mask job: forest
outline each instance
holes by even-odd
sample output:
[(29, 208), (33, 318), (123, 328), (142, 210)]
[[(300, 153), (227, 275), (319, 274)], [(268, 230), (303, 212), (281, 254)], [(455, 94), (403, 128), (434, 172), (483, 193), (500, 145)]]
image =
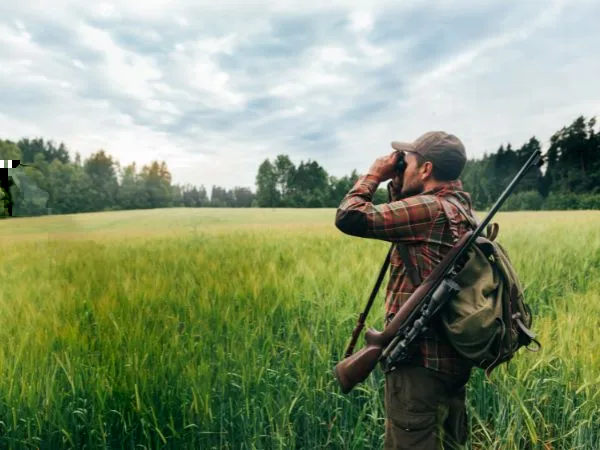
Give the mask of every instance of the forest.
[[(267, 158), (259, 165), (253, 188), (240, 186), (230, 189), (213, 185), (209, 193), (204, 185), (174, 184), (166, 162), (157, 160), (141, 167), (133, 163), (124, 167), (104, 149), (99, 150), (83, 160), (77, 151), (74, 157), (63, 143), (56, 144), (41, 137), (14, 140), (0, 140), (0, 160), (17, 159), (26, 165), (10, 171), (14, 184), (10, 191), (13, 217), (101, 211), (185, 207), (335, 208), (361, 175), (355, 170), (342, 177), (331, 176), (317, 161), (307, 160), (295, 165), (287, 154), (280, 154), (271, 160)], [(600, 209), (600, 134), (595, 117), (588, 119), (580, 115), (569, 126), (564, 126), (550, 137), (548, 148), (543, 152), (544, 164), (529, 173), (518, 185), (502, 210), (545, 210)], [(464, 187), (471, 195), (474, 207), (480, 210), (491, 206), (533, 151), (542, 148), (541, 142), (534, 136), (517, 148), (508, 143), (500, 145), (498, 149), (477, 159), (469, 159), (461, 177)], [(374, 197), (374, 204), (387, 202), (387, 192), (383, 183)], [(5, 205), (9, 196), (3, 190), (0, 194)], [(8, 217), (5, 207), (0, 217)]]

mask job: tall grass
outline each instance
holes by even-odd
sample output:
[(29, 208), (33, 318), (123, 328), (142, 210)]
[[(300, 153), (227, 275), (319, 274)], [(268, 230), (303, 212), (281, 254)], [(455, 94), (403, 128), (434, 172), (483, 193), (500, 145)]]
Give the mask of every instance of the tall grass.
[[(3, 448), (191, 448), (348, 449), (381, 448), (383, 436), (383, 377), (378, 369), (349, 395), (342, 395), (330, 371), (341, 357), (360, 311), (364, 306), (388, 249), (387, 243), (344, 236), (333, 227), (333, 210), (237, 211), (233, 222), (228, 210), (175, 210), (165, 217), (161, 211), (98, 214), (13, 220), (0, 224), (0, 235), (27, 238), (18, 242), (2, 239), (0, 271), (0, 441)], [(533, 327), (544, 346), (539, 353), (521, 352), (511, 363), (496, 370), (489, 381), (475, 371), (468, 392), (471, 448), (502, 449), (600, 449), (600, 280), (600, 213), (578, 212), (568, 216), (561, 213), (500, 213), (500, 241), (506, 246), (527, 288), (527, 300), (536, 311)], [(383, 287), (368, 322), (370, 326), (383, 327)]]

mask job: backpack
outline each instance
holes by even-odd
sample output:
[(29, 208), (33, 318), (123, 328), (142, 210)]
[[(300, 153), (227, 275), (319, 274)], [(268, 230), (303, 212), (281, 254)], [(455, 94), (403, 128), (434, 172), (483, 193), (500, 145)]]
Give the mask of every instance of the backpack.
[[(451, 344), (460, 355), (469, 360), (476, 366), (485, 370), (486, 378), (499, 365), (512, 359), (515, 353), (523, 346), (530, 351), (536, 352), (542, 347), (530, 329), (532, 322), (531, 308), (526, 304), (522, 285), (505, 249), (501, 244), (495, 241), (499, 228), (498, 223), (492, 223), (487, 228), (486, 236), (480, 235), (466, 253), (466, 257), (459, 262), (459, 269), (453, 279), (461, 288), (460, 292), (446, 303), (440, 313), (440, 324)], [(440, 198), (449, 221), (451, 221), (447, 202), (453, 204), (467, 220), (474, 230), (478, 225), (477, 221), (467, 213), (459, 201), (451, 197)], [(528, 346), (533, 342), (538, 345), (536, 349)], [(451, 224), (457, 240), (456, 228)]]

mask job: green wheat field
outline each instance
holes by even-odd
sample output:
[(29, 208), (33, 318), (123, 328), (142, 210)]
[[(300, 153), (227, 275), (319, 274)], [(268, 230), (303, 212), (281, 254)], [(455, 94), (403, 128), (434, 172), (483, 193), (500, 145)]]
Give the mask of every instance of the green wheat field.
[[(44, 448), (311, 449), (381, 449), (384, 429), (383, 376), (379, 368), (348, 395), (342, 394), (331, 370), (342, 356), (359, 313), (364, 308), (388, 249), (388, 242), (345, 236), (334, 227), (335, 209), (194, 209), (180, 208), (8, 219), (0, 222), (0, 449)], [(538, 354), (521, 350), (510, 364), (499, 367), (488, 380), (477, 370), (468, 385), (469, 449), (600, 449), (600, 211), (567, 212), (498, 213), (499, 241), (506, 247), (526, 288), (526, 297), (535, 314), (532, 326), (543, 346)], [(366, 325), (383, 329), (384, 283)]]

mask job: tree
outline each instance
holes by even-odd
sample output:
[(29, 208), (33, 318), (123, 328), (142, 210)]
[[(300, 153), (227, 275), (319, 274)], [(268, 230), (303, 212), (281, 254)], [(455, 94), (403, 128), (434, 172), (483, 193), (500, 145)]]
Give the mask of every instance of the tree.
[(464, 188), (470, 193), (473, 206), (477, 209), (482, 208), (489, 203), (487, 192), (484, 186), (485, 180), (482, 174), (485, 172), (487, 161), (487, 154), (481, 160), (468, 160), (461, 176)]
[(184, 206), (189, 207), (202, 207), (210, 205), (206, 191), (204, 186), (200, 186), (200, 188), (186, 184), (183, 189), (183, 202)]
[(173, 185), (171, 185), (170, 195), (172, 204), (173, 205), (171, 206), (178, 207), (184, 206), (183, 201), (183, 191), (181, 186), (177, 184)]
[(62, 214), (71, 213), (77, 211), (80, 205), (75, 205), (73, 196), (70, 190), (72, 183), (71, 177), (72, 173), (69, 164), (63, 164), (60, 160), (56, 159), (49, 164), (48, 168), (47, 179), (49, 188), (50, 198), (49, 206), (54, 214)]
[(90, 196), (89, 201), (92, 205), (94, 210), (102, 210), (110, 208), (116, 204), (117, 192), (119, 188), (116, 169), (118, 164), (103, 150), (99, 150), (86, 159), (83, 166), (84, 170), (91, 179), (92, 188), (89, 192)]
[(341, 202), (343, 198), (347, 193), (355, 184), (359, 177), (359, 175), (354, 168), (350, 176), (346, 175), (340, 178), (339, 179), (333, 176), (329, 177), (328, 185), (329, 191), (329, 196), (327, 204), (328, 207), (337, 207)]
[(148, 165), (143, 166), (140, 176), (140, 180), (145, 189), (148, 203), (148, 208), (162, 208), (171, 206), (171, 198), (170, 194), (171, 188), (171, 175), (164, 161), (159, 164), (158, 161), (153, 161)]
[(8, 140), (0, 140), (0, 160), (22, 160), (22, 153), (19, 147), (14, 143)]
[(215, 186), (213, 184), (211, 193), (210, 206), (213, 207), (231, 207), (235, 206), (235, 200), (233, 192), (221, 187)]
[(267, 158), (259, 167), (258, 173), (256, 178), (257, 196), (256, 194), (258, 205), (261, 207), (274, 207), (279, 206), (280, 199), (280, 195), (277, 189), (277, 179), (274, 168), (270, 161)]
[(551, 144), (548, 153), (548, 166), (545, 183), (547, 186), (550, 179), (552, 184), (549, 189), (556, 192), (568, 192), (581, 193), (595, 189), (597, 179), (596, 164), (599, 154), (596, 143), (596, 135), (594, 131), (595, 117), (586, 124), (584, 116), (579, 116), (567, 127), (563, 127), (552, 136), (550, 140)]
[(286, 206), (286, 197), (287, 197), (291, 182), (295, 174), (296, 168), (287, 155), (280, 154), (276, 158), (273, 168), (276, 180), (276, 184), (282, 200), (283, 206)]
[(328, 183), (329, 178), (327, 172), (315, 161), (310, 160), (307, 162), (301, 161), (290, 182), (290, 189), (289, 193), (291, 206), (299, 207), (322, 207), (326, 206), (330, 191)]
[[(543, 193), (544, 188), (542, 172), (540, 166), (536, 166), (530, 168), (523, 178), (516, 187), (515, 192), (523, 193), (527, 192), (536, 191), (539, 195)], [(528, 142), (524, 144), (515, 152), (516, 158), (511, 171), (511, 179), (535, 151), (541, 151), (541, 144), (534, 135)], [(506, 179), (506, 184), (510, 183), (510, 179)]]
[(251, 207), (252, 203), (255, 198), (255, 196), (249, 188), (243, 187), (235, 187), (233, 190), (233, 196), (235, 200), (234, 206), (246, 208)]
[(148, 198), (148, 194), (141, 178), (136, 169), (136, 163), (133, 162), (121, 171), (121, 185), (120, 185), (117, 197), (117, 203), (121, 209), (143, 209), (149, 207)]
[(68, 151), (65, 145), (61, 142), (57, 148), (52, 141), (45, 142), (43, 138), (38, 138), (31, 140), (27, 139), (23, 139), (17, 142), (18, 147), (21, 149), (23, 158), (22, 158), (25, 163), (30, 163), (34, 161), (36, 154), (41, 153), (46, 161), (49, 163), (57, 159), (62, 163), (69, 163), (70, 159)]

